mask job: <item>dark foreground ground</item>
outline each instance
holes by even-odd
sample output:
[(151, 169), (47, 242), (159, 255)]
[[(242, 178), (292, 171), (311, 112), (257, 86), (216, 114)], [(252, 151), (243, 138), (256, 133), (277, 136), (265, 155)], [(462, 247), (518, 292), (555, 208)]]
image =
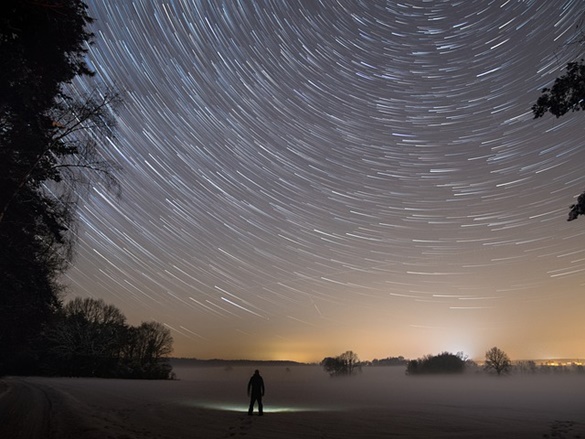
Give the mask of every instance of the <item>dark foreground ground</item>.
[(367, 368), (360, 377), (331, 379), (317, 367), (265, 367), (261, 371), (266, 382), (265, 417), (247, 417), (246, 383), (254, 367), (231, 368), (176, 368), (178, 381), (111, 380), (78, 378), (6, 378), (0, 381), (0, 438), (29, 439), (142, 439), (224, 438), (239, 437), (266, 439), (307, 438), (551, 438), (585, 438), (585, 375), (498, 377), (485, 376), (405, 377), (403, 368)]

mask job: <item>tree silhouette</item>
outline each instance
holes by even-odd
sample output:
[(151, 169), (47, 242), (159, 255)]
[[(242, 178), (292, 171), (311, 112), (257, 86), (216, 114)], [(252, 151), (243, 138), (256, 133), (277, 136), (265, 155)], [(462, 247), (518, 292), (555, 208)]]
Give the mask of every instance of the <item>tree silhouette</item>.
[(126, 338), (127, 327), (125, 323), (126, 319), (120, 310), (112, 305), (107, 305), (102, 299), (76, 298), (64, 306), (57, 319), (47, 332), (51, 372), (58, 375), (79, 376), (106, 376), (115, 374)]
[(555, 79), (554, 84), (549, 88), (544, 88), (541, 95), (532, 107), (534, 118), (542, 117), (545, 113), (549, 112), (558, 118), (570, 112), (585, 110), (585, 68), (584, 59), (579, 60), (581, 61), (568, 63), (566, 69), (566, 73)]
[(47, 331), (45, 338), (47, 342), (44, 365), (46, 372), (55, 375), (138, 378), (168, 378), (172, 368), (164, 362), (165, 357), (171, 353), (173, 340), (169, 329), (157, 322), (143, 322), (138, 328), (126, 325), (126, 318), (120, 310), (112, 305), (108, 305), (102, 299), (76, 298), (64, 306), (57, 318)]
[(343, 365), (343, 369), (345, 370), (347, 375), (352, 375), (361, 369), (359, 363), (359, 357), (354, 352), (350, 350), (342, 354), (338, 357), (341, 361)]
[(406, 373), (409, 375), (430, 374), (440, 374), (461, 373), (465, 371), (466, 360), (462, 353), (454, 354), (447, 352), (443, 352), (435, 356), (430, 355), (414, 360), (410, 360), (407, 365)]
[(346, 352), (336, 357), (327, 357), (322, 360), (321, 365), (326, 372), (333, 376), (338, 376), (345, 375), (350, 376), (361, 370), (359, 358), (353, 351), (346, 351)]
[(164, 357), (171, 353), (173, 340), (169, 329), (157, 322), (143, 322), (140, 326), (128, 328), (126, 341), (123, 348), (122, 359), (122, 363), (125, 370), (122, 374), (129, 377), (150, 378), (168, 378), (171, 367), (164, 362)]
[[(585, 110), (585, 59), (579, 59), (581, 60), (568, 63), (564, 74), (556, 78), (552, 86), (544, 88), (532, 108), (534, 119), (542, 117), (548, 112), (558, 118), (570, 112)], [(579, 195), (576, 203), (570, 205), (570, 209), (567, 220), (572, 221), (585, 214), (585, 191)], [(585, 36), (581, 31), (577, 39), (578, 44), (583, 44), (585, 41)]]
[(98, 170), (107, 180), (111, 166), (99, 158), (98, 149), (101, 138), (110, 135), (114, 125), (111, 113), (113, 106), (120, 99), (116, 94), (108, 91), (87, 96), (68, 95), (67, 87), (77, 75), (93, 75), (83, 59), (93, 36), (87, 28), (92, 21), (87, 12), (87, 5), (81, 0), (1, 0), (0, 8), (0, 280), (0, 370), (17, 372), (27, 358), (37, 355), (39, 334), (58, 308), (63, 289), (59, 276), (68, 268), (75, 240), (75, 222), (76, 194), (87, 170)]
[(496, 347), (493, 347), (485, 353), (485, 359), (484, 368), (487, 370), (493, 370), (499, 375), (506, 373), (510, 370), (511, 366), (511, 362), (507, 354), (503, 351)]

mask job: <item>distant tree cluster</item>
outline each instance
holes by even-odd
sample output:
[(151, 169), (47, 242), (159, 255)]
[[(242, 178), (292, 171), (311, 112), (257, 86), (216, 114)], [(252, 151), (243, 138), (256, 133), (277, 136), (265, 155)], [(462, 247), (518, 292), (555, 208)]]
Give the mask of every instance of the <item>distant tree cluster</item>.
[(453, 354), (448, 352), (443, 352), (437, 355), (430, 355), (414, 360), (408, 361), (406, 373), (409, 375), (432, 374), (451, 374), (462, 373), (465, 371), (466, 359), (462, 353)]
[(327, 373), (331, 376), (351, 376), (361, 371), (361, 364), (358, 356), (352, 351), (346, 351), (346, 352), (336, 357), (327, 357), (322, 360), (320, 364)]
[(397, 357), (389, 357), (382, 359), (375, 359), (370, 362), (367, 362), (366, 365), (371, 366), (403, 366), (407, 365), (408, 361), (402, 356)]
[(102, 377), (155, 379), (169, 379), (171, 372), (171, 367), (164, 358), (171, 353), (173, 340), (169, 329), (157, 322), (144, 322), (136, 327), (126, 325), (126, 318), (119, 309), (112, 305), (107, 305), (103, 300), (75, 298), (64, 306), (46, 332), (45, 337), (45, 349), (41, 352), (40, 365), (43, 370), (50, 375), (67, 376)]
[(585, 374), (585, 366), (581, 363), (568, 363), (570, 364), (556, 365), (546, 364), (542, 364), (533, 369), (531, 373), (556, 374), (565, 374), (572, 373)]
[(538, 366), (537, 366), (535, 361), (529, 360), (527, 361), (519, 361), (513, 366), (513, 370), (518, 373), (525, 374), (533, 374), (537, 372), (538, 370)]
[(583, 364), (578, 362), (570, 362), (562, 364), (554, 363), (546, 363), (537, 365), (535, 361), (530, 360), (528, 361), (519, 361), (512, 366), (510, 370), (511, 373), (522, 374), (571, 374), (569, 373), (585, 374), (585, 368)]
[(462, 352), (455, 353), (443, 352), (437, 355), (429, 355), (413, 360), (407, 360), (403, 356), (380, 359), (375, 359), (371, 361), (360, 361), (357, 355), (352, 351), (348, 351), (336, 357), (326, 357), (320, 362), (320, 366), (331, 376), (349, 376), (361, 371), (362, 367), (406, 366), (406, 375), (445, 374), (459, 374), (463, 373), (474, 374), (489, 373), (499, 376), (509, 374), (567, 374), (572, 373), (585, 374), (585, 365), (579, 361), (551, 361), (539, 365), (534, 361), (518, 361), (513, 363), (509, 356), (501, 349), (495, 346), (485, 352), (484, 362), (477, 363), (469, 358)]

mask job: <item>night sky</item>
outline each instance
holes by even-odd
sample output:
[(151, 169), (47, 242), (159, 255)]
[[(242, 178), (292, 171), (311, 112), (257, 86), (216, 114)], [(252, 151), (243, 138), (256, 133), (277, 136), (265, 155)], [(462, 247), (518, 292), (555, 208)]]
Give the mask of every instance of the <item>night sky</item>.
[(447, 350), (479, 358), (495, 344), (515, 359), (585, 357), (585, 221), (566, 222), (569, 206), (585, 186), (583, 134), (585, 114), (532, 119), (531, 107), (541, 90), (561, 74), (566, 62), (580, 56), (580, 47), (571, 44), (583, 7), (578, 0), (402, 0), (89, 0), (95, 39), (87, 58), (97, 76), (76, 82), (77, 89), (114, 85), (126, 93), (119, 113), (117, 139), (104, 143), (104, 156), (120, 164), (121, 197), (96, 183), (80, 204), (79, 249), (67, 277), (69, 296), (100, 298), (119, 307), (132, 325), (155, 319), (172, 329), (176, 357), (317, 360), (352, 349), (363, 359), (402, 355), (411, 358)]

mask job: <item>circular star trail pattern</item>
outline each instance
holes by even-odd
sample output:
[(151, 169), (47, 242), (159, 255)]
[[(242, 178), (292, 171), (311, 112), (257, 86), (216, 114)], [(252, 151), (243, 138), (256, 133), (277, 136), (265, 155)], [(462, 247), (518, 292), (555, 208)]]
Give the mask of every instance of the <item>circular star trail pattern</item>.
[(116, 305), (133, 321), (156, 319), (173, 330), (176, 356), (317, 360), (351, 348), (366, 358), (394, 355), (418, 356), (445, 349), (479, 355), (496, 343), (515, 356), (582, 356), (578, 335), (585, 327), (578, 317), (585, 274), (584, 226), (565, 221), (569, 203), (585, 188), (580, 115), (533, 120), (530, 108), (542, 87), (549, 85), (580, 48), (569, 44), (582, 8), (577, 1), (468, 0), (464, 1), (234, 0), (105, 1), (89, 3), (96, 37), (87, 58), (97, 78), (79, 80), (75, 87), (84, 91), (100, 83), (124, 90), (126, 100), (118, 116), (117, 138), (104, 145), (104, 155), (121, 165), (122, 198), (96, 184), (81, 206), (78, 255), (68, 277), (71, 295), (101, 298)]

